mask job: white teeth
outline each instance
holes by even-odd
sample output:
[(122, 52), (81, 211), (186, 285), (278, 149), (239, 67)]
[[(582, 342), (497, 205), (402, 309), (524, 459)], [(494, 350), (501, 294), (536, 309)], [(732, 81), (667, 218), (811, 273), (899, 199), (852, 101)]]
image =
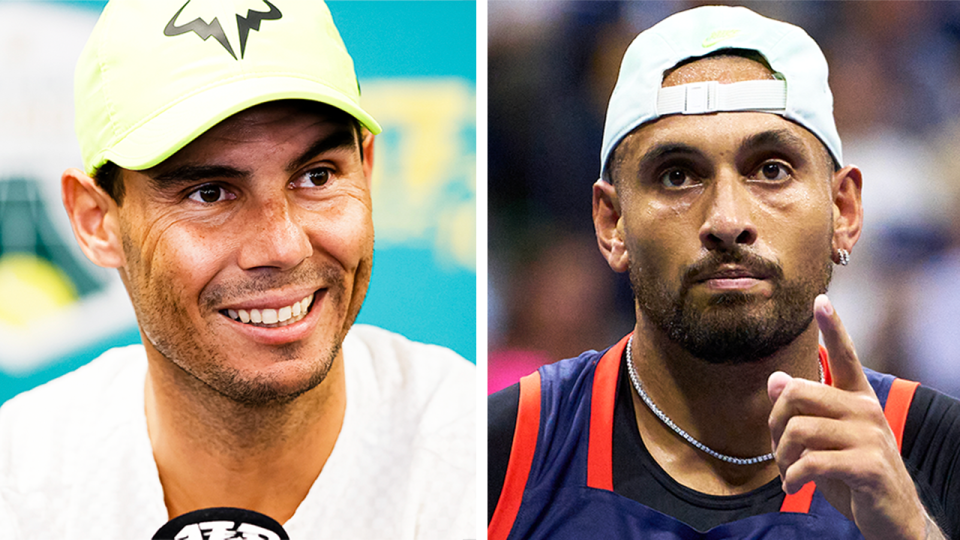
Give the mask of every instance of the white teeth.
[(307, 315), (309, 307), (313, 299), (313, 294), (291, 305), (276, 309), (270, 308), (260, 309), (240, 310), (227, 309), (226, 314), (230, 317), (243, 323), (251, 323), (273, 328), (283, 326), (297, 322)]

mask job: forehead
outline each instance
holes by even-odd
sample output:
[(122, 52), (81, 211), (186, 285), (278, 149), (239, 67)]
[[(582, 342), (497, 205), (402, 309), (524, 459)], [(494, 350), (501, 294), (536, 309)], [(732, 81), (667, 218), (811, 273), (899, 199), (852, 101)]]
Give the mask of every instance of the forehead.
[(661, 149), (680, 147), (694, 149), (699, 153), (718, 159), (731, 159), (737, 156), (739, 151), (746, 148), (769, 149), (773, 146), (783, 146), (800, 153), (810, 162), (820, 161), (819, 156), (823, 153), (821, 144), (815, 136), (804, 128), (777, 115), (757, 112), (725, 112), (706, 115), (678, 115), (665, 117), (635, 130), (622, 141), (617, 150), (618, 168), (638, 161), (651, 152)]
[(321, 103), (299, 100), (284, 100), (260, 104), (234, 114), (205, 132), (160, 164), (144, 172), (148, 174), (167, 169), (173, 164), (200, 158), (209, 158), (221, 151), (227, 151), (252, 143), (282, 144), (298, 137), (313, 136), (321, 132), (330, 133), (349, 130), (356, 133), (355, 140), (359, 149), (359, 127), (353, 117), (338, 109)]

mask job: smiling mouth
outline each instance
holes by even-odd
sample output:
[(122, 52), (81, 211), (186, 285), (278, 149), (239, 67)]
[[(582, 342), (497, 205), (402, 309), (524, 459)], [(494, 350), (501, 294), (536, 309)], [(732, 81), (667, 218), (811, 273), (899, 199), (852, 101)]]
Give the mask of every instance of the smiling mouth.
[(231, 309), (221, 310), (220, 313), (238, 322), (252, 326), (268, 328), (276, 328), (286, 326), (302, 320), (309, 312), (310, 307), (314, 298), (314, 293), (289, 306), (285, 306), (278, 309), (273, 308), (253, 309)]

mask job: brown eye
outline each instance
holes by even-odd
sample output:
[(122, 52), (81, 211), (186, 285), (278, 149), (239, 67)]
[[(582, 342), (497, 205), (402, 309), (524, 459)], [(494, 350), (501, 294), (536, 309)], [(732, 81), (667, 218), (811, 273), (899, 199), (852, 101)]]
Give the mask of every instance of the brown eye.
[(661, 184), (666, 187), (683, 187), (689, 179), (688, 173), (682, 169), (671, 169), (662, 174), (660, 178)]
[(760, 171), (764, 179), (773, 181), (785, 179), (788, 175), (786, 169), (781, 163), (771, 162), (763, 165)]
[(210, 203), (215, 202), (219, 199), (220, 195), (220, 188), (213, 186), (206, 186), (197, 191), (200, 197), (204, 202)]
[(311, 184), (315, 186), (321, 186), (327, 183), (330, 177), (330, 173), (329, 169), (316, 169), (308, 172), (306, 175)]
[(324, 187), (334, 179), (334, 170), (328, 167), (319, 167), (307, 171), (301, 174), (289, 183), (290, 189), (306, 189)]
[(198, 188), (189, 195), (189, 198), (197, 202), (205, 203), (209, 204), (219, 202), (223, 200), (235, 198), (227, 191), (221, 187), (215, 184), (206, 184)]

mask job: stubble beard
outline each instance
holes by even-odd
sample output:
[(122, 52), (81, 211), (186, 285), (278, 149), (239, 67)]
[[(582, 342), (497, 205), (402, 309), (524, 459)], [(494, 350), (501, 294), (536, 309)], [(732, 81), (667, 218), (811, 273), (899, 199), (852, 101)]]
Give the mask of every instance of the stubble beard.
[[(826, 255), (798, 278), (790, 280), (785, 279), (780, 265), (739, 248), (732, 251), (716, 251), (692, 265), (682, 270), (679, 290), (669, 290), (657, 271), (646, 272), (631, 260), (630, 279), (640, 313), (674, 343), (694, 356), (712, 364), (736, 364), (752, 362), (768, 357), (790, 344), (808, 328), (813, 319), (813, 300), (818, 294), (825, 293), (832, 276), (832, 263)], [(691, 276), (724, 263), (733, 263), (761, 269), (772, 276), (773, 293), (768, 299), (737, 291), (715, 294), (705, 306), (698, 306), (690, 299)]]
[(176, 295), (171, 280), (158, 275), (132, 280), (128, 286), (141, 330), (152, 346), (168, 361), (191, 380), (238, 404), (256, 408), (281, 406), (292, 402), (324, 381), (341, 349), (343, 341), (358, 315), (366, 294), (372, 267), (372, 254), (361, 259), (354, 275), (353, 291), (347, 291), (343, 268), (331, 265), (305, 270), (294, 277), (288, 276), (258, 280), (240, 287), (221, 287), (201, 293), (200, 305), (216, 303), (233, 295), (269, 290), (293, 283), (324, 283), (328, 286), (324, 303), (329, 303), (336, 313), (345, 313), (343, 325), (319, 347), (310, 350), (305, 342), (290, 343), (275, 348), (282, 362), (312, 357), (317, 359), (310, 367), (310, 374), (294, 385), (284, 385), (267, 375), (245, 372), (232, 366), (226, 353), (199, 338), (202, 331), (193, 326), (181, 298)]

